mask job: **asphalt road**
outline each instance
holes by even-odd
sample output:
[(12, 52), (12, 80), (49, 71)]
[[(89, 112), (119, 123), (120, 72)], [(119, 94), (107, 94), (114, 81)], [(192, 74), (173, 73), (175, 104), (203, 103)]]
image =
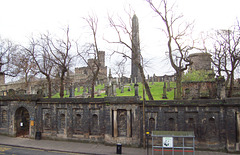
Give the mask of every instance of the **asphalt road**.
[(52, 151), (37, 149), (30, 148), (18, 147), (3, 145), (0, 145), (0, 155), (78, 155), (75, 153), (71, 153), (55, 151)]

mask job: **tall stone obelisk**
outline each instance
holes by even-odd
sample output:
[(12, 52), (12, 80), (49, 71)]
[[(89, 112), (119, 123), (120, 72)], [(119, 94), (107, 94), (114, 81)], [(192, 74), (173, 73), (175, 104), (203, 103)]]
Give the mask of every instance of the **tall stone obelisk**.
[(138, 66), (136, 65), (141, 62), (140, 59), (140, 49), (139, 32), (139, 28), (138, 19), (136, 15), (134, 15), (132, 19), (132, 53), (131, 70), (131, 78), (132, 82), (136, 83), (137, 82), (141, 82), (141, 77)]

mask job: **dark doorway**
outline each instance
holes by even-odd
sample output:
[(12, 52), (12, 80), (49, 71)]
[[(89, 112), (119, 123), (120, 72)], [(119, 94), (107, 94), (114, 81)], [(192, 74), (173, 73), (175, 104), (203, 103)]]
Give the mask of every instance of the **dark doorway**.
[(15, 114), (15, 118), (16, 134), (17, 138), (19, 136), (24, 137), (28, 137), (29, 135), (29, 123), (30, 119), (28, 110), (26, 108), (22, 107), (21, 107), (17, 109)]

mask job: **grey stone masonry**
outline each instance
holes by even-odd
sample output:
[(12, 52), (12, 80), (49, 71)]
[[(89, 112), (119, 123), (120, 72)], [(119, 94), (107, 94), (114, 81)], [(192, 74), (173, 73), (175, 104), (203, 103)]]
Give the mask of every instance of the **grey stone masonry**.
[[(139, 97), (116, 97), (94, 98), (68, 98), (56, 99), (40, 98), (36, 95), (27, 96), (19, 95), (13, 96), (0, 96), (0, 133), (12, 136), (22, 136), (34, 138), (36, 134), (40, 132), (43, 138), (74, 141), (83, 141), (113, 144), (120, 143), (123, 145), (142, 146), (143, 142), (143, 121), (145, 121), (146, 131), (193, 131), (195, 136), (195, 148), (200, 149), (223, 150), (225, 149), (230, 152), (235, 152), (239, 151), (240, 129), (240, 98), (229, 98), (213, 100), (208, 99), (200, 100), (172, 100), (146, 101), (145, 106), (145, 120), (143, 120), (143, 104)], [(188, 146), (188, 140), (184, 141)]]

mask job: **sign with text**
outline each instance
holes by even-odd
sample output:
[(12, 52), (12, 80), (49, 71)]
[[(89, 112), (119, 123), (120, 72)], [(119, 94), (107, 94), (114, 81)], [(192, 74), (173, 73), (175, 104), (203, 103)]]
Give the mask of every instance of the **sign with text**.
[(173, 137), (163, 137), (163, 142), (162, 140), (163, 144), (163, 147), (169, 148), (173, 147)]
[(34, 121), (32, 120), (30, 120), (30, 125), (33, 126), (34, 126)]

